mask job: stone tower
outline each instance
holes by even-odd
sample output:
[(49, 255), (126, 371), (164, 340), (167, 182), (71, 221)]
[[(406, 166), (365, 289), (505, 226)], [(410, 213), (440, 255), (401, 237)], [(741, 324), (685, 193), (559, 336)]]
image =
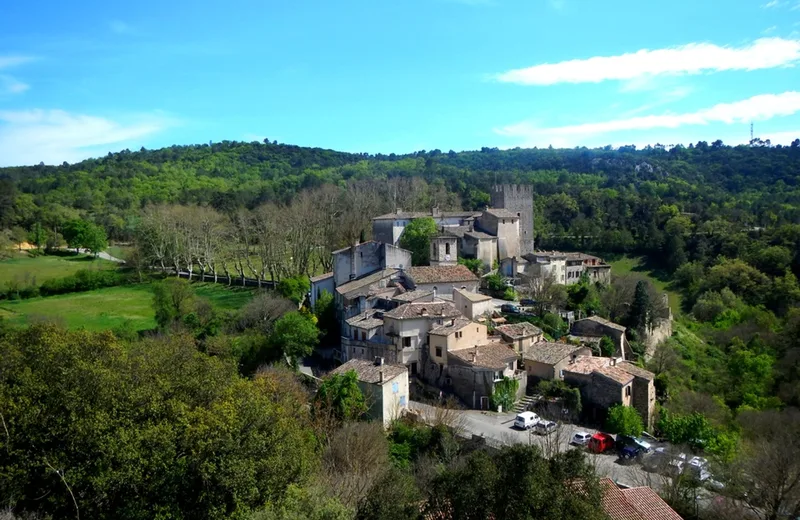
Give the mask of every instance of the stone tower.
[(429, 263), (432, 266), (442, 266), (457, 265), (458, 255), (457, 251), (458, 247), (458, 238), (454, 235), (442, 232), (431, 238), (430, 258)]
[(534, 252), (534, 228), (533, 205), (533, 195), (532, 186), (528, 185), (494, 185), (491, 195), (491, 201), (492, 207), (499, 208), (503, 208), (518, 215), (520, 219), (520, 253), (523, 255)]

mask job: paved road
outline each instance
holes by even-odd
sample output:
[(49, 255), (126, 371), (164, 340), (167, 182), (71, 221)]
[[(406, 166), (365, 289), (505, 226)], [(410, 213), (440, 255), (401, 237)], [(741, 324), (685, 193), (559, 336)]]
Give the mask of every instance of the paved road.
[[(467, 435), (475, 435), (485, 438), (490, 445), (508, 445), (516, 443), (534, 443), (540, 446), (545, 454), (551, 454), (570, 449), (584, 449), (571, 446), (569, 442), (576, 431), (592, 433), (597, 431), (570, 424), (561, 424), (555, 432), (547, 436), (540, 436), (530, 431), (522, 431), (512, 427), (515, 414), (488, 412), (473, 410), (463, 410), (459, 412), (463, 421), (461, 426)], [(664, 477), (646, 472), (637, 464), (623, 465), (619, 463), (617, 455), (605, 454), (588, 454), (588, 461), (594, 465), (598, 475), (606, 476), (618, 483), (630, 486), (648, 485), (656, 489), (660, 488)], [(435, 415), (435, 407), (412, 401), (409, 406), (428, 420)]]
[[(120, 263), (125, 263), (125, 261), (121, 259), (115, 257), (105, 252), (99, 252), (96, 256), (102, 259), (113, 262)], [(92, 254), (92, 252), (86, 249), (78, 249), (78, 252), (86, 254)], [(67, 249), (70, 251), (74, 251), (74, 249)]]

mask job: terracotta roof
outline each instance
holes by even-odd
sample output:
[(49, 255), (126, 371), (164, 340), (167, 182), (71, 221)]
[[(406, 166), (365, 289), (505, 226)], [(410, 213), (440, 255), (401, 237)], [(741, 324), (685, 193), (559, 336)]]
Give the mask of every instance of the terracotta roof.
[(612, 359), (604, 357), (584, 356), (579, 356), (574, 362), (569, 364), (565, 369), (566, 372), (570, 372), (588, 375), (600, 368), (610, 365)]
[(519, 217), (517, 214), (503, 208), (488, 208), (483, 212), (498, 218), (511, 218), (518, 219)]
[(375, 316), (377, 311), (372, 310), (365, 313), (362, 313), (346, 320), (346, 323), (352, 327), (367, 330), (375, 329), (383, 325), (383, 320)]
[(415, 284), (445, 283), (456, 282), (474, 282), (478, 281), (478, 277), (465, 266), (460, 264), (452, 266), (421, 266), (408, 268), (406, 272), (413, 280)]
[(330, 372), (332, 374), (343, 374), (352, 370), (356, 372), (359, 381), (371, 384), (380, 384), (380, 372), (384, 373), (384, 384), (398, 376), (408, 371), (405, 365), (397, 364), (387, 364), (377, 365), (373, 362), (360, 359), (352, 359)]
[(609, 328), (625, 332), (626, 327), (620, 325), (598, 316), (590, 316), (592, 317), (585, 318), (581, 320), (577, 320), (573, 325), (582, 321), (592, 321), (599, 324), (609, 327)]
[(646, 520), (631, 504), (627, 502), (626, 497), (616, 484), (610, 478), (602, 478), (599, 483), (603, 493), (602, 506), (604, 510), (611, 520)]
[(455, 289), (454, 292), (458, 292), (462, 296), (472, 302), (477, 303), (487, 301), (492, 299), (491, 296), (462, 289)]
[(463, 318), (454, 319), (452, 324), (443, 325), (436, 327), (429, 331), (429, 335), (447, 336), (464, 328), (472, 323), (469, 319)]
[(426, 290), (415, 290), (399, 294), (393, 297), (392, 300), (400, 302), (412, 302), (421, 298), (432, 295), (434, 291)]
[(621, 385), (625, 385), (629, 383), (633, 380), (634, 376), (617, 366), (605, 366), (594, 371), (595, 374), (599, 374)]
[(645, 520), (682, 520), (682, 517), (676, 512), (650, 487), (636, 487), (622, 490), (621, 491), (626, 501), (636, 509)]
[[(515, 351), (506, 345), (501, 343), (491, 343), (465, 349), (448, 351), (448, 356), (453, 356), (466, 363), (478, 367), (499, 370), (506, 368), (510, 361), (518, 357)], [(473, 354), (476, 354), (475, 361), (472, 361)]]
[(402, 305), (383, 314), (385, 318), (402, 319), (412, 319), (425, 317), (433, 319), (436, 318), (457, 318), (462, 316), (460, 312), (449, 302), (414, 302)]
[(530, 323), (526, 322), (520, 322), (522, 323), (509, 324), (496, 327), (495, 330), (512, 339), (520, 339), (542, 334), (543, 332), (541, 329)]
[(333, 276), (333, 272), (330, 272), (323, 274), (310, 278), (310, 281), (313, 283), (325, 280), (325, 279), (332, 278)]
[(564, 343), (544, 342), (540, 342), (532, 345), (523, 353), (523, 359), (529, 360), (550, 365), (554, 365), (568, 357), (575, 352), (582, 348)]
[(385, 278), (389, 278), (398, 272), (398, 269), (388, 268), (370, 274), (359, 279), (350, 281), (337, 287), (336, 291), (349, 299), (358, 296), (365, 296), (369, 294), (369, 286), (378, 283)]
[(627, 361), (624, 361), (617, 364), (617, 367), (634, 376), (649, 380), (654, 380), (655, 374), (647, 370), (637, 366)]

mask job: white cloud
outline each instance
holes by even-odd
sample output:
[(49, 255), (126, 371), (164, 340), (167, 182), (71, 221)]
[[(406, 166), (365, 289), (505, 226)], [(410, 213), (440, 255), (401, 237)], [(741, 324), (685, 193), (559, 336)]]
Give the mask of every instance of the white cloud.
[(761, 5), (761, 8), (766, 9), (768, 9), (780, 7), (786, 4), (787, 2), (779, 0), (771, 0)]
[(8, 55), (6, 56), (0, 56), (0, 69), (8, 68), (26, 63), (35, 60), (35, 58), (30, 56), (16, 55)]
[(29, 89), (31, 87), (28, 84), (21, 82), (13, 77), (4, 75), (0, 75), (0, 95), (5, 94), (18, 94), (23, 92)]
[(538, 146), (544, 144), (553, 144), (553, 146), (572, 146), (586, 143), (598, 136), (620, 132), (640, 132), (658, 129), (674, 129), (685, 126), (706, 125), (717, 123), (728, 125), (737, 123), (741, 124), (795, 114), (800, 110), (800, 92), (790, 91), (780, 94), (766, 94), (731, 103), (723, 103), (691, 113), (639, 116), (601, 122), (557, 127), (541, 127), (527, 121), (493, 130), (500, 135), (517, 138), (524, 142), (523, 146)]
[(496, 76), (497, 81), (527, 85), (552, 85), (560, 83), (595, 83), (607, 80), (627, 80), (658, 75), (698, 74), (704, 72), (715, 72), (729, 70), (758, 70), (792, 65), (800, 59), (800, 39), (761, 38), (744, 47), (722, 47), (707, 43), (692, 43), (682, 46), (653, 50), (646, 49), (615, 56), (601, 56), (537, 65), (532, 67), (507, 71)]
[(762, 31), (762, 34), (767, 35), (772, 33), (777, 30), (777, 26), (774, 25), (767, 28)]
[(35, 164), (42, 162), (49, 164), (59, 164), (64, 161), (73, 162), (125, 148), (139, 148), (146, 138), (176, 123), (162, 114), (141, 115), (129, 118), (123, 122), (101, 117), (71, 113), (61, 110), (40, 110), (0, 111), (0, 166)]

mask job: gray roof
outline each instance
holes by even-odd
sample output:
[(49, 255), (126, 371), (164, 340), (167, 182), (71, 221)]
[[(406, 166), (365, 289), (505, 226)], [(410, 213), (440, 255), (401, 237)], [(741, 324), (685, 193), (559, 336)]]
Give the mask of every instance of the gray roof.
[(385, 363), (381, 365), (377, 365), (373, 362), (360, 359), (353, 359), (331, 371), (331, 374), (344, 374), (352, 370), (356, 372), (359, 381), (371, 384), (380, 384), (380, 373), (383, 372), (384, 376), (384, 384), (408, 371), (405, 365)]
[(399, 294), (393, 297), (392, 300), (398, 302), (412, 302), (421, 298), (427, 297), (433, 294), (433, 290), (415, 290)]
[(469, 319), (463, 318), (455, 318), (452, 324), (448, 324), (439, 326), (429, 331), (429, 335), (447, 336), (464, 328), (472, 323)]
[(464, 236), (476, 239), (477, 240), (484, 240), (495, 239), (498, 237), (483, 232), (477, 231), (469, 231), (464, 233)]
[(380, 318), (376, 317), (376, 310), (371, 310), (353, 317), (346, 320), (346, 323), (352, 327), (367, 330), (375, 329), (383, 325), (384, 321)]
[(518, 219), (519, 217), (517, 214), (503, 208), (490, 208), (485, 210), (485, 213), (489, 214), (497, 218), (509, 218)]
[(617, 366), (605, 366), (594, 371), (593, 374), (601, 375), (608, 379), (613, 381), (618, 384), (625, 385), (631, 382), (634, 378), (634, 376)]
[(388, 312), (384, 313), (384, 318), (403, 319), (432, 318), (455, 318), (463, 316), (457, 311), (451, 302), (414, 302), (402, 305)]
[(495, 330), (508, 337), (514, 339), (519, 339), (539, 335), (543, 333), (541, 329), (530, 323), (526, 322), (521, 322), (521, 323), (501, 325), (496, 327)]
[(310, 282), (314, 283), (322, 281), (326, 279), (334, 277), (333, 276), (333, 272), (329, 272), (324, 274), (323, 274), (313, 277), (310, 278)]
[[(342, 248), (334, 251), (330, 254), (334, 255), (345, 252), (349, 251), (353, 246), (347, 246), (349, 247)], [(361, 242), (354, 244), (356, 247), (359, 246), (372, 243), (380, 244), (380, 243), (373, 240), (368, 240), (370, 241)]]
[(617, 363), (617, 367), (634, 376), (649, 380), (654, 380), (655, 374), (649, 371), (631, 363), (632, 362), (625, 361)]
[(415, 284), (449, 283), (454, 282), (476, 282), (480, 279), (464, 265), (457, 264), (448, 266), (421, 266), (409, 267), (406, 271), (407, 275), (412, 278)]
[(440, 218), (462, 218), (466, 219), (471, 218), (475, 218), (480, 215), (480, 212), (468, 211), (441, 211), (436, 214), (432, 211), (422, 212), (416, 212), (400, 211), (398, 212), (390, 213), (374, 217), (373, 220), (388, 220), (411, 219), (427, 217)]
[[(508, 363), (518, 357), (517, 353), (512, 349), (506, 345), (501, 343), (492, 343), (465, 349), (448, 351), (448, 358), (456, 358), (467, 364), (482, 368), (486, 368), (498, 370), (506, 368)], [(472, 361), (472, 355), (475, 355), (475, 362)]]
[(554, 365), (573, 354), (581, 348), (564, 343), (546, 342), (539, 342), (530, 346), (523, 354), (524, 359), (550, 365)]
[(457, 292), (465, 298), (474, 303), (484, 302), (492, 299), (491, 296), (469, 291), (464, 289), (455, 289), (456, 293)]
[(591, 316), (580, 320), (576, 320), (573, 325), (583, 321), (592, 321), (612, 329), (625, 332), (626, 327), (620, 325), (598, 316)]
[(398, 269), (388, 268), (370, 274), (358, 279), (350, 281), (336, 288), (337, 292), (349, 299), (358, 296), (365, 296), (369, 295), (371, 285), (379, 282), (385, 278), (389, 278), (398, 272)]
[(471, 230), (470, 226), (445, 226), (445, 233), (453, 235), (459, 238), (463, 238), (465, 234)]

